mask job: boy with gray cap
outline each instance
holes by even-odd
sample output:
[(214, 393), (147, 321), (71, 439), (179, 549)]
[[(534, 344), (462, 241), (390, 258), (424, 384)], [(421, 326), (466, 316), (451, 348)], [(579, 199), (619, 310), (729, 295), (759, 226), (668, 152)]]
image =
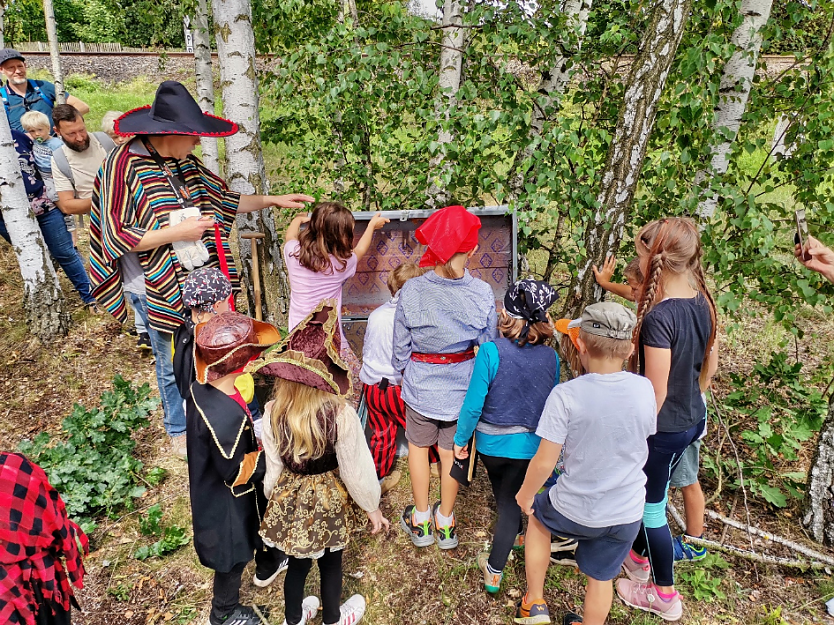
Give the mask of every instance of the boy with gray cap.
[[(549, 561), (551, 533), (578, 541), (576, 556), (577, 567), (588, 577), (583, 618), (569, 612), (562, 622), (601, 625), (606, 621), (613, 597), (612, 584), (639, 530), (645, 501), (645, 475), (642, 470), (648, 456), (647, 438), (656, 431), (656, 406), (653, 388), (649, 379), (622, 370), (624, 362), (632, 353), (632, 334), (636, 321), (635, 314), (618, 303), (604, 302), (587, 306), (580, 319), (573, 320), (567, 327), (579, 329), (576, 345), (586, 374), (554, 388), (547, 399), (536, 433), (542, 439), (517, 496), (518, 503), (529, 519), (525, 543), (526, 576), (528, 589), (518, 608), (515, 622), (528, 625), (550, 623), (549, 611), (543, 598), (544, 582)], [(559, 459), (564, 445), (564, 470), (559, 479), (549, 490), (537, 495)]]

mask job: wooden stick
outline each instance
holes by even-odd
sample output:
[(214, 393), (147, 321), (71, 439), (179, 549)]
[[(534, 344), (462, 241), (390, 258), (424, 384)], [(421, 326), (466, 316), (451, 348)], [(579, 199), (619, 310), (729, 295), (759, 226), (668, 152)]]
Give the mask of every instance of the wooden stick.
[[(710, 517), (737, 529), (745, 530), (750, 534), (754, 534), (772, 542), (780, 544), (794, 551), (812, 558), (812, 562), (800, 560), (794, 560), (752, 552), (706, 539), (693, 538), (687, 535), (686, 541), (695, 544), (721, 550), (741, 556), (749, 560), (798, 568), (823, 568), (834, 566), (834, 558), (780, 537), (751, 526), (747, 526), (708, 509), (705, 513)], [(667, 508), (670, 514), (681, 529), (685, 533), (685, 522), (673, 504), (668, 503)]]
[(476, 460), (476, 444), (474, 435), (473, 434), (472, 445), (470, 455), (471, 459), (468, 471), (468, 480), (471, 484), (473, 478)]
[(259, 232), (245, 232), (240, 235), (241, 238), (250, 240), (252, 264), (252, 278), (255, 306), (254, 316), (257, 321), (262, 321), (261, 296), (261, 292), (259, 270), (259, 265), (257, 245), (257, 240), (266, 238), (264, 234)]

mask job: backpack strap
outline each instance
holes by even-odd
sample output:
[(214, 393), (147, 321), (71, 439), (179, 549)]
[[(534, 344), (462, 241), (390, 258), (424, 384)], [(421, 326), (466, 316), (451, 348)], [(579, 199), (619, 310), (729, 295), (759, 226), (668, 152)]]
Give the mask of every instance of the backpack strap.
[(47, 99), (47, 97), (36, 82), (30, 79), (28, 82), (31, 87), (42, 100), (47, 103), (50, 107), (54, 107), (56, 99), (51, 97)]
[(102, 146), (108, 154), (117, 147), (111, 137), (106, 133), (102, 131), (96, 131), (92, 133), (99, 141)]
[(61, 172), (71, 183), (75, 191), (75, 183), (73, 174), (64, 151), (64, 146), (56, 149), (52, 154), (56, 166)]
[(0, 87), (0, 97), (2, 99), (7, 117), (10, 110), (10, 106), (8, 98), (7, 86), (2, 86), (4, 87)]

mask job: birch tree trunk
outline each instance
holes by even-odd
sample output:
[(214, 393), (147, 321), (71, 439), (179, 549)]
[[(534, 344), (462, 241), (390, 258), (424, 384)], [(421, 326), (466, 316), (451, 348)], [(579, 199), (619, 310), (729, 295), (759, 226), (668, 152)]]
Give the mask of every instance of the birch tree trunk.
[(430, 177), (427, 205), (435, 208), (447, 204), (450, 197), (446, 189), (445, 175), (450, 167), (446, 157), (447, 146), (454, 138), (448, 124), (457, 102), (456, 95), (460, 86), (464, 45), (464, 33), (462, 15), (462, 5), (460, 0), (444, 0), (442, 25), (443, 33), (441, 44), (438, 85), (439, 92), (436, 107), (436, 114), (442, 124), (438, 136), (438, 144), (437, 153), (430, 159)]
[[(214, 27), (221, 73), (221, 92), (224, 116), (240, 124), (239, 132), (225, 139), (225, 173), (230, 188), (244, 194), (266, 194), (269, 190), (263, 158), (260, 133), (258, 81), (255, 64), (255, 45), (251, 19), (251, 6), (249, 0), (212, 0)], [(251, 279), (252, 242), (239, 236), (245, 232), (262, 231), (265, 237), (259, 251), (263, 319), (281, 325), (287, 313), (289, 289), (284, 271), (280, 242), (271, 209), (265, 209), (258, 212), (238, 215), (236, 220), (241, 274), (246, 291), (250, 314), (254, 317), (254, 286)]]
[(591, 268), (593, 264), (601, 265), (609, 251), (616, 252), (621, 239), (624, 225), (630, 213), (631, 204), (639, 179), (649, 140), (653, 129), (657, 106), (690, 13), (691, 0), (656, 0), (639, 51), (632, 64), (612, 141), (610, 145), (598, 195), (596, 199), (598, 207), (586, 229), (584, 237), (586, 256), (572, 281), (571, 293), (566, 302), (564, 315), (574, 318), (585, 304), (599, 299), (603, 293), (596, 283)]
[[(214, 115), (215, 109), (213, 73), (211, 54), (210, 36), (208, 29), (208, 10), (206, 0), (198, 0), (194, 20), (194, 28), (193, 32), (197, 97), (201, 110)], [(218, 142), (216, 137), (201, 137), (202, 161), (210, 170), (219, 175), (220, 173)]]
[(60, 335), (66, 335), (68, 331), (69, 316), (65, 309), (64, 297), (53, 265), (50, 258), (37, 221), (31, 210), (21, 174), (17, 155), (6, 116), (0, 116), (0, 178), (5, 183), (0, 186), (0, 209), (20, 270), (24, 286), (24, 304), (29, 330), (42, 341), (46, 342)]
[(711, 149), (710, 165), (696, 174), (695, 181), (696, 187), (700, 189), (701, 196), (696, 212), (700, 218), (707, 220), (712, 218), (718, 202), (718, 195), (708, 191), (713, 179), (727, 172), (732, 146), (739, 130), (752, 86), (762, 39), (762, 30), (769, 18), (773, 0), (742, 0), (740, 7), (742, 22), (733, 33), (730, 41), (737, 49), (724, 66), (719, 87), (719, 99), (714, 111), (713, 128), (721, 138)]
[(52, 0), (43, 0), (43, 7), (47, 34), (48, 38), (54, 85), (55, 84), (56, 104), (65, 104), (65, 92), (57, 35), (56, 25)]
[(5, 14), (5, 0), (0, 0), (0, 49), (5, 48), (4, 30), (5, 28), (4, 16)]
[(566, 18), (567, 30), (573, 33), (574, 39), (568, 38), (562, 42), (562, 53), (555, 61), (552, 67), (543, 73), (537, 89), (538, 96), (533, 106), (527, 146), (516, 155), (510, 180), (510, 191), (509, 198), (512, 203), (524, 194), (524, 187), (529, 169), (529, 161), (537, 147), (545, 121), (559, 110), (558, 97), (563, 94), (575, 71), (576, 65), (571, 61), (579, 54), (593, 0), (565, 0), (561, 8)]
[(834, 400), (829, 405), (828, 415), (822, 427), (816, 453), (809, 472), (807, 486), (807, 494), (803, 519), (803, 524), (810, 532), (816, 541), (834, 547)]

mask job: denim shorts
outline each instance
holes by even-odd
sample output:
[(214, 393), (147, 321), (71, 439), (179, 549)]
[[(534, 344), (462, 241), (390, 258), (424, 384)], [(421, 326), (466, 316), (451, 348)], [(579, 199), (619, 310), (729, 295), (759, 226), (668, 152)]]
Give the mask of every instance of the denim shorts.
[(670, 479), (670, 486), (677, 488), (688, 486), (695, 484), (698, 480), (699, 464), (700, 460), (699, 455), (701, 440), (699, 439), (689, 445), (682, 456)]
[(617, 576), (625, 559), (629, 552), (641, 526), (641, 519), (632, 523), (598, 528), (590, 528), (574, 522), (564, 516), (551, 505), (548, 490), (536, 495), (533, 507), (535, 516), (551, 533), (563, 538), (574, 539), (578, 544), (575, 554), (577, 565), (581, 572), (591, 578), (600, 581), (612, 580)]

